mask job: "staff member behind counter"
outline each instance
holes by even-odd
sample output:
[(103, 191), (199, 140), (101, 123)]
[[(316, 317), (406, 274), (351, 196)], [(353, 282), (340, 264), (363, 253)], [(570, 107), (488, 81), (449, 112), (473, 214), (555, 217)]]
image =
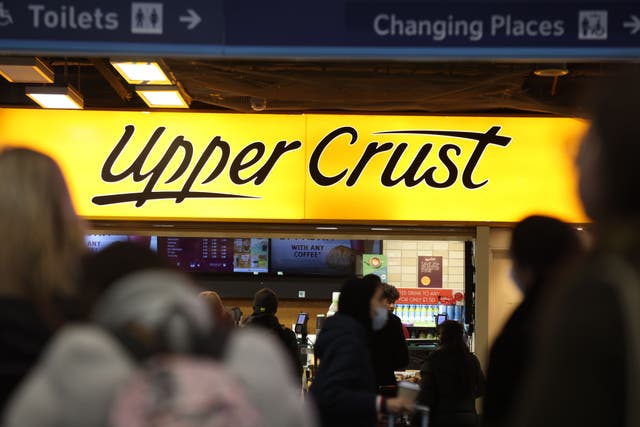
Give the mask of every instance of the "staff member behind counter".
[[(396, 381), (394, 371), (401, 370), (407, 366), (409, 362), (409, 356), (408, 349), (403, 330), (401, 319), (393, 314), (394, 306), (399, 297), (399, 293), (394, 286), (384, 283), (382, 298), (385, 305), (389, 313), (387, 322), (382, 330), (373, 333), (372, 342), (372, 359), (377, 388), (392, 386), (396, 386)], [(381, 390), (385, 396), (387, 394)]]

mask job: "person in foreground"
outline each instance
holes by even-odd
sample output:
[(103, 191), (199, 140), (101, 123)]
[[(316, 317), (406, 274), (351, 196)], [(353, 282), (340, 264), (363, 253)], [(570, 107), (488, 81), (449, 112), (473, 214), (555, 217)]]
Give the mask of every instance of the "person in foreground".
[(71, 301), (77, 296), (81, 259), (86, 250), (82, 223), (75, 213), (64, 178), (57, 164), (46, 155), (25, 148), (5, 148), (0, 151), (0, 234), (2, 241), (0, 248), (0, 412), (17, 386), (33, 367), (50, 338), (71, 318)]
[(525, 219), (516, 225), (513, 231), (510, 252), (513, 264), (512, 275), (517, 286), (524, 295), (524, 299), (516, 309), (495, 341), (491, 349), (487, 374), (487, 387), (483, 402), (483, 425), (489, 427), (508, 427), (507, 422), (526, 373), (532, 362), (532, 344), (538, 325), (537, 314), (551, 293), (559, 290), (563, 280), (562, 273), (576, 264), (583, 252), (583, 247), (575, 229), (559, 220), (549, 217), (533, 216)]
[(520, 427), (600, 426), (617, 427), (640, 425), (639, 401), (640, 397), (640, 335), (639, 325), (640, 285), (638, 270), (640, 263), (640, 200), (637, 189), (640, 178), (638, 159), (640, 155), (640, 129), (637, 116), (640, 111), (640, 81), (635, 77), (618, 77), (616, 81), (603, 84), (594, 104), (589, 131), (583, 140), (577, 160), (580, 196), (586, 212), (596, 223), (596, 245), (568, 282), (568, 286), (550, 300), (537, 336), (534, 363), (510, 425)]
[(469, 350), (464, 340), (464, 332), (463, 325), (454, 321), (445, 321), (439, 328), (440, 347), (429, 356), (421, 369), (422, 381), (418, 402), (430, 408), (430, 427), (474, 427), (479, 423), (475, 405), (476, 399), (484, 395), (485, 379), (478, 360)]
[(382, 287), (379, 281), (360, 279), (351, 279), (342, 286), (337, 314), (327, 319), (317, 339), (315, 354), (320, 361), (320, 366), (311, 388), (311, 392), (317, 404), (322, 426), (327, 427), (375, 427), (379, 415), (386, 413), (398, 413), (412, 410), (412, 403), (400, 398), (386, 399), (376, 393), (374, 374), (369, 350), (372, 332), (383, 328), (389, 313), (382, 300)]

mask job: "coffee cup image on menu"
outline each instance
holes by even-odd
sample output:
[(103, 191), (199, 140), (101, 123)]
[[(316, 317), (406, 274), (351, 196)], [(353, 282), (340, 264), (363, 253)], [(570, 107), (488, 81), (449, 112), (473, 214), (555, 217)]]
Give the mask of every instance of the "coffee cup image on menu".
[(336, 270), (341, 271), (348, 271), (352, 269), (355, 262), (355, 253), (352, 249), (347, 247), (343, 245), (340, 245), (335, 247), (330, 250), (326, 257), (326, 262), (329, 267)]
[(377, 257), (373, 257), (369, 259), (368, 263), (372, 268), (377, 269), (381, 267), (382, 265), (383, 264), (381, 259)]

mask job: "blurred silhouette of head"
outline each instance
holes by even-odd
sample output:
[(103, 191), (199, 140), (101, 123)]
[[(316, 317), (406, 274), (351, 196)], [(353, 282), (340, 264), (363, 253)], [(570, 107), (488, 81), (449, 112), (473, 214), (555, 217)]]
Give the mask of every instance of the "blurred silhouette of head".
[(256, 293), (254, 297), (253, 306), (254, 314), (267, 314), (276, 315), (278, 308), (278, 298), (276, 293), (272, 290), (268, 288), (263, 288)]
[(382, 293), (382, 286), (380, 280), (375, 280), (366, 276), (361, 279), (355, 278), (347, 280), (342, 286), (338, 303), (338, 313), (352, 318), (359, 322), (369, 332), (372, 328), (371, 324), (372, 320), (372, 300), (378, 293), (380, 297)]
[(452, 320), (448, 320), (439, 325), (439, 330), (440, 344), (441, 348), (455, 351), (468, 352), (468, 349), (464, 340), (464, 328), (462, 324)]
[(387, 283), (383, 283), (383, 299), (387, 306), (388, 310), (393, 311), (395, 306), (395, 302), (399, 299), (400, 295), (396, 287)]
[(513, 263), (512, 273), (514, 280), (522, 292), (527, 293), (537, 286), (542, 286), (553, 280), (554, 276), (562, 269), (568, 269), (572, 264), (583, 253), (583, 246), (575, 230), (567, 224), (554, 218), (539, 216), (531, 216), (518, 223), (513, 231), (510, 252)]
[(230, 313), (226, 310), (220, 297), (218, 293), (214, 291), (205, 291), (201, 292), (199, 296), (204, 299), (207, 303), (210, 309), (212, 315), (217, 325), (228, 329), (234, 326), (234, 321)]
[(640, 157), (640, 127), (638, 123), (638, 113), (640, 109), (640, 79), (635, 75), (621, 75), (605, 80), (598, 88), (591, 101), (590, 115), (591, 123), (590, 129), (583, 140), (577, 160), (577, 166), (579, 170), (579, 191), (585, 210), (590, 217), (596, 221), (611, 224), (622, 220), (637, 219), (640, 215), (640, 199), (635, 188), (640, 179), (640, 169), (637, 162)]
[(0, 235), (2, 239), (0, 250), (0, 294), (29, 299), (35, 303), (49, 321), (60, 320), (60, 313), (56, 314), (51, 300), (59, 296), (71, 296), (76, 293), (81, 257), (86, 250), (83, 225), (75, 212), (64, 177), (56, 162), (46, 155), (25, 148), (9, 148), (0, 151)]
[(119, 280), (133, 273), (144, 270), (163, 269), (168, 269), (167, 263), (154, 252), (147, 247), (131, 242), (115, 242), (101, 251), (89, 254), (85, 257), (83, 265), (83, 281), (84, 289), (82, 297), (83, 306), (86, 311), (85, 316), (90, 314), (96, 302), (106, 290)]
[(113, 333), (137, 359), (142, 360), (157, 354), (185, 353), (194, 354), (209, 354), (214, 322), (205, 299), (200, 298), (195, 286), (188, 276), (176, 271), (155, 269), (139, 271), (125, 276), (117, 281), (106, 290), (96, 306), (93, 316), (95, 322)]

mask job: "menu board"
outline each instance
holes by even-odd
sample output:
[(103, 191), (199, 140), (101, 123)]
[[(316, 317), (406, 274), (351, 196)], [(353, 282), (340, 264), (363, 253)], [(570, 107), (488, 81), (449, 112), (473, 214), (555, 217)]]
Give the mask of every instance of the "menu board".
[(157, 236), (144, 236), (122, 235), (100, 234), (85, 235), (85, 242), (90, 252), (98, 252), (116, 242), (129, 242), (136, 243), (149, 248), (154, 251), (157, 251)]
[(184, 271), (195, 272), (230, 273), (236, 272), (263, 273), (268, 272), (268, 256), (269, 248), (268, 239), (216, 238), (163, 237), (162, 237), (158, 237), (159, 255), (167, 259), (169, 263)]
[(333, 276), (354, 274), (355, 270), (356, 255), (363, 253), (364, 249), (363, 241), (359, 240), (301, 239), (271, 239), (271, 270), (276, 273), (289, 274), (320, 275), (328, 275)]
[(269, 252), (269, 239), (263, 238), (239, 238), (234, 240), (234, 272), (255, 272), (264, 273), (268, 272)]

